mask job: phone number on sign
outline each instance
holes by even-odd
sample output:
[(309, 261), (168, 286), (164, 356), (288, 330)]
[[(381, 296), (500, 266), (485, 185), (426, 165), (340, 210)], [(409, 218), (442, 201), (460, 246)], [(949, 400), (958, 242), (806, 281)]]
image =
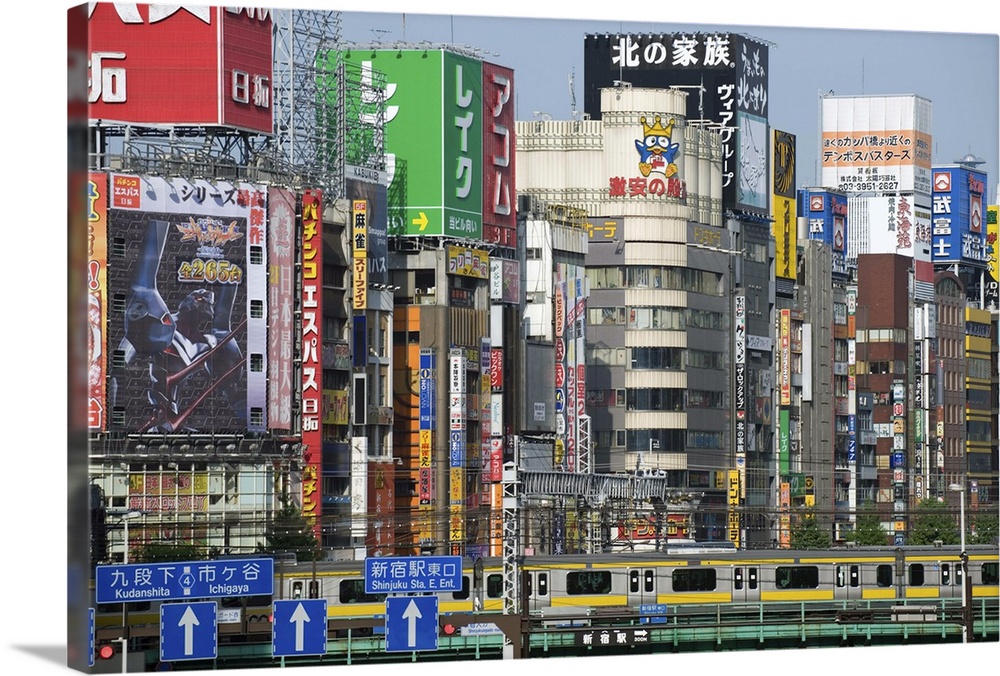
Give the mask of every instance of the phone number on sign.
[(204, 282), (226, 284), (239, 284), (243, 277), (243, 269), (237, 265), (225, 260), (203, 260), (198, 258), (183, 262), (179, 265), (177, 275), (179, 283), (193, 283)]

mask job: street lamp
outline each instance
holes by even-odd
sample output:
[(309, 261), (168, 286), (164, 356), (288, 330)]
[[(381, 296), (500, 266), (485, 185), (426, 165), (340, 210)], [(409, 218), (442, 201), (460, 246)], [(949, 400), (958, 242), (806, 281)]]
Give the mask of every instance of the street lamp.
[(961, 561), (962, 578), (961, 582), (962, 586), (962, 635), (963, 643), (968, 642), (968, 624), (967, 620), (968, 614), (966, 586), (967, 584), (966, 580), (968, 574), (966, 544), (965, 531), (966, 533), (965, 508), (965, 493), (964, 486), (954, 483), (949, 485), (949, 491), (960, 493), (960, 543), (961, 551), (960, 555)]
[[(110, 515), (118, 518), (122, 521), (123, 527), (123, 564), (128, 564), (129, 552), (129, 521), (134, 518), (141, 516), (145, 513), (138, 510), (129, 510), (124, 512), (112, 513)], [(127, 673), (128, 644), (128, 615), (127, 602), (122, 602), (122, 636), (117, 640), (121, 642), (122, 646), (122, 674)]]

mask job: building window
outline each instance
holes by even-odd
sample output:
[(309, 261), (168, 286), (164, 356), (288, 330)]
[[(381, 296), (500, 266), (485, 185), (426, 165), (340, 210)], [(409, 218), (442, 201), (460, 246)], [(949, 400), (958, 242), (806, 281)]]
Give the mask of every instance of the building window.
[(262, 300), (250, 300), (250, 314), (251, 318), (256, 319), (262, 319), (264, 315), (264, 304)]
[(250, 247), (249, 255), (250, 263), (255, 265), (259, 265), (264, 262), (263, 247), (254, 245)]

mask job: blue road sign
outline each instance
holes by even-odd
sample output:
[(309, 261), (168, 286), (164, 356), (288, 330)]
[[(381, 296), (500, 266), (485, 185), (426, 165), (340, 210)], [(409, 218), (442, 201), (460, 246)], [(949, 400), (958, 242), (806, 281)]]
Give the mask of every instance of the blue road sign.
[(666, 604), (641, 604), (639, 607), (639, 613), (641, 616), (639, 622), (641, 624), (658, 623), (666, 623), (667, 608)]
[(434, 596), (402, 596), (386, 598), (386, 617), (385, 622), (386, 652), (433, 651), (438, 650), (438, 598)]
[(370, 557), (365, 560), (365, 593), (396, 593), (458, 591), (462, 590), (462, 560), (460, 556), (414, 556), (410, 557)]
[(271, 558), (160, 563), (109, 565), (96, 567), (96, 603), (120, 603), (136, 601), (175, 600), (236, 596), (269, 595), (273, 593), (274, 564)]
[(321, 655), (326, 654), (327, 644), (327, 601), (323, 599), (293, 599), (273, 601), (272, 652), (274, 656)]
[(188, 603), (165, 603), (160, 606), (160, 661), (168, 661), (212, 659), (217, 658), (217, 603), (213, 601)]
[(96, 648), (95, 633), (95, 608), (88, 608), (88, 620), (89, 626), (88, 631), (89, 635), (88, 640), (88, 666), (93, 668), (95, 661), (95, 652)]

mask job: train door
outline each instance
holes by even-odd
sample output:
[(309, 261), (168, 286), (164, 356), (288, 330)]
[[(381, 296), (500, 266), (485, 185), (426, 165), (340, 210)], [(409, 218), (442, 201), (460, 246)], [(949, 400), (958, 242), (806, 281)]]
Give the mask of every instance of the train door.
[(734, 566), (732, 569), (732, 577), (731, 582), (733, 603), (751, 602), (749, 603), (758, 602), (760, 598), (760, 571), (759, 566)]
[(861, 566), (857, 563), (838, 563), (834, 565), (834, 598), (837, 600), (852, 600), (862, 598), (861, 575)]
[(656, 574), (655, 568), (647, 567), (645, 568), (629, 568), (627, 575), (627, 591), (628, 605), (635, 607), (642, 605), (653, 604), (657, 603)]
[(528, 600), (528, 610), (531, 611), (550, 606), (549, 575), (549, 571), (533, 571), (527, 577), (527, 582), (528, 586), (526, 595)]

